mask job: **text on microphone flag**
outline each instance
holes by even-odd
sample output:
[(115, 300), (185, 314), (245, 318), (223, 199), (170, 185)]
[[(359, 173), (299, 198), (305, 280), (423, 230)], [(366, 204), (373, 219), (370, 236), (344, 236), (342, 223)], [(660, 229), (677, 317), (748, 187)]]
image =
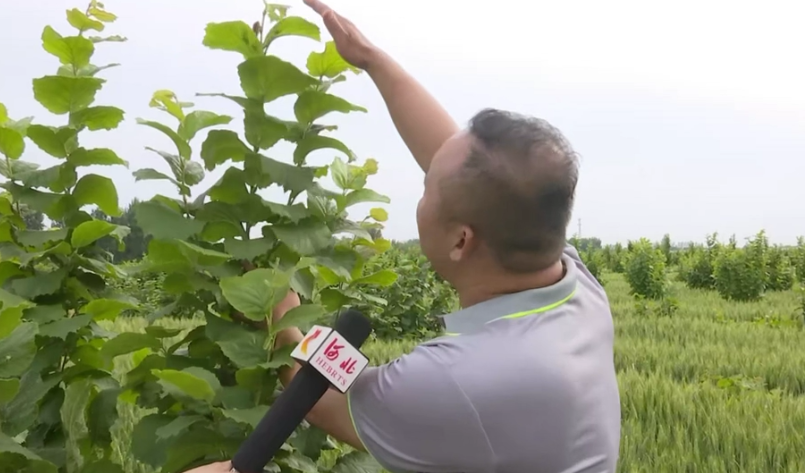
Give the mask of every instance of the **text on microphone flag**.
[(352, 345), (336, 331), (330, 328), (321, 326), (313, 326), (292, 353), (292, 357), (301, 362), (306, 362), (328, 379), (335, 388), (344, 393), (350, 388), (360, 374), (369, 364), (368, 358), (358, 349)]
[(322, 345), (328, 336), (333, 330), (327, 326), (314, 325), (308, 332), (300, 343), (295, 348), (290, 355), (299, 362), (309, 362), (312, 356)]

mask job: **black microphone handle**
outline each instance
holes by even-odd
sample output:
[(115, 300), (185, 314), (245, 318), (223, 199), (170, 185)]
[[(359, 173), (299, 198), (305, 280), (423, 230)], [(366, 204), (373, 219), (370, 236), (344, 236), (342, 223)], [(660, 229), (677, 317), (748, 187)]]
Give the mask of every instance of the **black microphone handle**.
[[(320, 399), (324, 396), (330, 385), (329, 380), (309, 364), (304, 364), (275, 401), (253, 431), (239, 448), (232, 461), (233, 468), (240, 473), (262, 473), (264, 468)], [(369, 336), (372, 330), (370, 320), (356, 310), (349, 309), (338, 317), (334, 325), (334, 330), (355, 348), (359, 348)]]
[(278, 397), (250, 435), (240, 447), (232, 461), (233, 467), (240, 473), (262, 473), (265, 466), (275, 455), (305, 417), (326, 392), (331, 383), (310, 364), (305, 364)]

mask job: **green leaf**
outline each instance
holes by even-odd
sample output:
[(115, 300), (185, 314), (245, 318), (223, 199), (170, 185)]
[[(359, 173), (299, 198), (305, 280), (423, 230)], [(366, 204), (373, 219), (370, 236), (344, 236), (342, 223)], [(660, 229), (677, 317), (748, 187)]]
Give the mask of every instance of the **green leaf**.
[(160, 341), (152, 336), (147, 334), (137, 333), (123, 333), (118, 335), (104, 344), (100, 352), (101, 356), (108, 360), (111, 360), (118, 356), (130, 353), (146, 348), (157, 350), (163, 346)]
[[(43, 381), (40, 377), (38, 371), (42, 368), (32, 368), (20, 380), (20, 389), (17, 396), (4, 406), (0, 406), (0, 412), (3, 418), (3, 431), (13, 436), (30, 429), (36, 420), (39, 413), (40, 403), (45, 397), (61, 380), (61, 375), (51, 376)], [(60, 346), (55, 344), (51, 347), (56, 348), (54, 362), (58, 360)], [(58, 423), (58, 413), (56, 413), (54, 423)], [(50, 364), (49, 360), (44, 362)]]
[(324, 445), (327, 440), (328, 434), (321, 429), (312, 425), (307, 428), (299, 430), (296, 436), (290, 439), (289, 443), (303, 455), (310, 458), (314, 461), (317, 461), (321, 455)]
[(41, 36), (44, 50), (49, 53), (57, 57), (62, 64), (68, 65), (74, 69), (77, 69), (88, 65), (94, 52), (94, 44), (89, 40), (80, 36), (64, 37), (57, 32), (50, 26), (46, 26)]
[(268, 201), (263, 201), (263, 205), (270, 210), (272, 214), (286, 218), (294, 223), (296, 223), (310, 216), (311, 214), (303, 204), (286, 205)]
[(91, 220), (80, 224), (73, 232), (71, 238), (71, 245), (75, 248), (81, 248), (91, 244), (103, 237), (112, 233), (118, 226), (103, 220)]
[(384, 269), (370, 275), (356, 279), (352, 283), (352, 285), (372, 285), (384, 287), (390, 286), (396, 282), (398, 275), (393, 270)]
[(307, 61), (307, 68), (310, 75), (316, 77), (325, 76), (323, 77), (333, 78), (349, 70), (357, 73), (359, 70), (352, 66), (339, 54), (335, 45), (334, 41), (328, 41), (325, 45), (325, 50), (320, 53), (314, 52), (309, 55)]
[(278, 239), (287, 245), (294, 251), (299, 254), (305, 256), (312, 255), (321, 250), (329, 246), (332, 234), (330, 230), (324, 222), (317, 220), (308, 220), (297, 224), (283, 225), (272, 225), (271, 228)]
[(298, 94), (315, 85), (317, 80), (301, 71), (294, 65), (275, 56), (260, 56), (248, 59), (238, 66), (238, 70), (242, 89), (247, 97), (267, 103), (285, 95)]
[(146, 333), (154, 337), (159, 338), (170, 338), (179, 335), (183, 330), (179, 328), (173, 328), (173, 329), (155, 325), (144, 328)]
[(274, 269), (264, 268), (259, 268), (248, 272), (242, 276), (228, 277), (220, 280), (220, 286), (224, 296), (231, 305), (251, 320), (262, 321), (271, 314), (273, 308), (286, 296), (289, 289), (290, 279), (289, 274)]
[(63, 267), (50, 272), (38, 272), (33, 276), (14, 280), (11, 284), (12, 290), (18, 295), (27, 299), (33, 299), (43, 295), (53, 294), (59, 290), (68, 272), (68, 267)]
[(207, 194), (212, 200), (232, 204), (238, 204), (248, 199), (251, 194), (246, 186), (246, 180), (244, 171), (235, 167), (229, 167), (219, 181), (210, 188)]
[(0, 103), (0, 125), (2, 125), (6, 123), (9, 119), (7, 108), (3, 103)]
[(188, 219), (176, 211), (162, 203), (154, 201), (145, 201), (137, 204), (134, 209), (135, 217), (138, 225), (142, 228), (144, 233), (151, 235), (157, 239), (179, 239), (184, 240), (202, 231), (204, 223), (193, 219)]
[(94, 460), (89, 463), (85, 464), (80, 473), (125, 473), (121, 466), (114, 463), (108, 459), (100, 459), (98, 460)]
[(295, 327), (306, 330), (325, 315), (325, 310), (322, 306), (314, 304), (305, 304), (296, 307), (290, 310), (279, 320), (272, 325), (271, 329), (274, 334), (290, 327)]
[(67, 336), (90, 324), (92, 317), (88, 315), (80, 315), (70, 318), (66, 318), (42, 325), (39, 328), (39, 335), (54, 338), (65, 340)]
[(378, 203), (390, 203), (390, 199), (386, 196), (380, 194), (372, 190), (364, 188), (352, 191), (346, 195), (345, 202), (345, 208), (356, 204), (369, 202)]
[(112, 429), (118, 417), (118, 413), (117, 406), (118, 398), (122, 390), (118, 388), (101, 390), (92, 400), (89, 406), (88, 415), (88, 427), (90, 440), (97, 446), (109, 447), (112, 442)]
[(123, 165), (128, 167), (128, 162), (122, 159), (112, 150), (104, 148), (91, 149), (79, 148), (73, 152), (67, 157), (67, 161), (77, 167), (83, 166), (100, 165)]
[(205, 27), (205, 35), (203, 41), (203, 45), (211, 49), (214, 49), (237, 52), (243, 55), (245, 59), (260, 56), (262, 55), (262, 46), (256, 35), (250, 26), (242, 21), (228, 21), (230, 22), (210, 23)]
[[(152, 374), (164, 382), (163, 386), (167, 384), (173, 387), (183, 394), (195, 399), (211, 402), (215, 397), (215, 392), (208, 380), (198, 376), (198, 371), (202, 368), (195, 368), (196, 374), (188, 369), (181, 371), (168, 369), (164, 370), (152, 370)], [(210, 376), (215, 376), (210, 373)]]
[(125, 310), (130, 310), (137, 309), (138, 306), (126, 301), (114, 299), (95, 299), (80, 308), (80, 313), (90, 315), (95, 321), (104, 320), (114, 320), (119, 314)]
[(15, 378), (9, 379), (0, 379), (0, 405), (5, 404), (10, 401), (16, 396), (19, 391), (20, 385), (20, 380)]
[(23, 307), (20, 306), (16, 307), (1, 308), (0, 312), (0, 339), (4, 338), (9, 335), (10, 335), (13, 330), (22, 323)]
[(112, 180), (106, 177), (94, 174), (87, 174), (78, 181), (73, 191), (73, 196), (78, 206), (93, 204), (97, 205), (107, 215), (116, 217), (121, 215), (122, 211), (118, 206), (118, 196), (116, 188)]
[(77, 130), (67, 127), (58, 128), (40, 125), (30, 125), (28, 129), (28, 137), (41, 149), (52, 156), (59, 158), (64, 158), (77, 147)]
[(192, 151), (188, 143), (184, 140), (174, 131), (162, 124), (157, 122), (144, 120), (138, 118), (136, 123), (153, 128), (160, 131), (171, 139), (176, 146), (180, 156), (185, 159), (189, 160), (191, 156)]
[(167, 180), (173, 183), (178, 185), (178, 182), (173, 178), (153, 169), (149, 168), (145, 168), (134, 171), (132, 174), (135, 178), (135, 182), (142, 180)]
[(330, 473), (382, 473), (384, 470), (370, 454), (358, 451), (353, 451), (339, 458)]
[(266, 46), (270, 45), (272, 41), (279, 37), (288, 36), (297, 36), (306, 37), (317, 41), (321, 40), (319, 27), (315, 24), (301, 17), (295, 16), (291, 16), (276, 22), (265, 36), (265, 42)]
[(303, 140), (298, 143), (293, 155), (294, 164), (302, 164), (308, 155), (314, 151), (321, 149), (335, 149), (344, 153), (350, 159), (354, 159), (355, 155), (343, 142), (331, 137), (316, 135), (307, 135)]
[(92, 385), (93, 381), (90, 379), (83, 380), (74, 382), (66, 387), (64, 401), (60, 409), (62, 425), (67, 438), (67, 464), (73, 466), (72, 470), (83, 463), (80, 446), (80, 442), (86, 437), (88, 429), (86, 425), (87, 409), (92, 393)]
[(273, 248), (276, 240), (272, 238), (267, 238), (263, 238), (244, 240), (231, 238), (227, 238), (224, 242), (225, 251), (235, 258), (240, 259), (252, 260), (262, 255), (268, 254)]
[(128, 38), (118, 35), (113, 35), (111, 36), (104, 37), (92, 36), (88, 37), (93, 43), (106, 42), (126, 42)]
[(160, 440), (164, 440), (179, 436), (186, 431), (192, 426), (200, 422), (207, 422), (207, 418), (197, 415), (186, 415), (176, 418), (168, 424), (156, 430), (156, 435)]
[(305, 124), (309, 124), (321, 117), (329, 113), (334, 112), (348, 113), (354, 111), (367, 112), (367, 109), (353, 104), (339, 97), (319, 91), (309, 90), (300, 94), (294, 106), (294, 112), (298, 121)]
[(234, 162), (242, 162), (251, 151), (239, 138), (236, 132), (228, 130), (213, 130), (208, 133), (206, 140), (202, 143), (201, 156), (205, 163), (206, 169), (211, 171), (218, 165), (222, 164), (231, 159)]
[(287, 123), (275, 117), (268, 115), (262, 110), (254, 110), (246, 109), (244, 113), (244, 130), (247, 141), (249, 144), (261, 150), (265, 150), (271, 148), (282, 139), (287, 139), (289, 132), (289, 128)]
[(231, 259), (231, 255), (209, 249), (204, 248), (182, 240), (175, 240), (180, 252), (196, 265), (203, 266), (214, 266), (222, 264)]
[[(23, 462), (27, 465), (26, 469), (14, 469), (13, 466), (3, 463), (3, 473), (56, 473), (57, 469), (55, 466), (45, 462), (37, 455), (24, 447), (12, 438), (0, 432), (0, 454), (4, 454), (8, 453), (18, 455), (33, 462)], [(4, 459), (1, 455), (0, 459)]]
[(313, 185), (315, 173), (314, 168), (295, 166), (285, 163), (260, 155), (254, 154), (247, 156), (244, 168), (248, 176), (252, 176), (251, 183), (257, 183), (253, 176), (263, 176), (266, 178), (259, 180), (260, 187), (266, 187), (271, 184), (277, 184), (287, 191), (292, 192), (299, 193), (309, 189)]
[(30, 125), (34, 117), (29, 116), (18, 120), (7, 120), (3, 125), (4, 128), (10, 129), (20, 133), (23, 137), (26, 136), (27, 129)]
[(8, 128), (0, 127), (0, 153), (10, 159), (18, 159), (23, 153), (25, 146), (23, 135), (16, 131)]
[(39, 164), (23, 161), (18, 159), (16, 160), (0, 160), (0, 174), (11, 179), (17, 179), (24, 180), (29, 175), (39, 169)]
[(22, 306), (24, 308), (30, 307), (34, 304), (14, 294), (12, 294), (0, 288), (0, 303), (2, 303), (2, 307), (5, 309)]
[(293, 471), (296, 471), (304, 473), (318, 473), (319, 469), (314, 461), (295, 452), (292, 452), (287, 456), (276, 461), (284, 464)]
[(76, 8), (67, 11), (67, 18), (69, 23), (75, 28), (82, 32), (89, 30), (103, 31), (105, 25), (99, 21), (91, 19), (87, 15)]
[(117, 17), (116, 15), (111, 13), (104, 10), (101, 2), (93, 1), (88, 11), (89, 15), (90, 15), (103, 22), (112, 22), (116, 21)]
[(96, 93), (102, 87), (103, 81), (97, 78), (87, 77), (47, 76), (33, 80), (34, 98), (50, 112), (59, 115), (79, 111), (86, 108), (94, 102)]
[(207, 314), (206, 319), (205, 334), (211, 340), (219, 345), (224, 355), (240, 368), (251, 368), (265, 364), (268, 360), (268, 351), (263, 347), (267, 336), (266, 332), (249, 329), (239, 324), (227, 321), (215, 316)]
[(84, 109), (71, 115), (70, 120), (71, 125), (79, 128), (84, 127), (91, 131), (104, 130), (111, 130), (117, 128), (124, 118), (125, 112), (117, 107), (107, 106), (97, 106)]
[(232, 117), (224, 115), (219, 115), (215, 113), (207, 111), (194, 111), (187, 115), (180, 126), (178, 132), (179, 136), (188, 142), (194, 138), (198, 131), (207, 128), (218, 125), (225, 125), (231, 123)]
[(187, 186), (191, 186), (195, 185), (199, 183), (204, 179), (205, 175), (203, 167), (198, 162), (194, 161), (186, 161), (184, 168), (184, 175), (183, 173), (184, 182)]
[(17, 238), (20, 244), (30, 247), (39, 248), (51, 242), (55, 242), (63, 240), (67, 237), (69, 228), (59, 228), (57, 229), (42, 230), (40, 231), (25, 230), (17, 232)]
[(239, 444), (239, 440), (225, 437), (220, 431), (208, 429), (194, 429), (185, 433), (174, 442), (168, 449), (168, 457), (160, 472), (165, 473), (175, 473), (186, 472), (189, 467), (197, 466), (206, 459), (213, 458), (218, 461), (233, 457), (237, 451)]
[(371, 217), (375, 220), (379, 222), (384, 222), (388, 220), (388, 214), (386, 210), (382, 208), (372, 208), (369, 213)]
[(249, 425), (254, 429), (264, 416), (268, 410), (269, 406), (263, 405), (259, 405), (254, 407), (246, 409), (222, 409), (221, 412), (224, 416), (237, 422)]
[(62, 193), (67, 189), (75, 185), (77, 178), (77, 174), (75, 168), (72, 164), (66, 162), (59, 165), (40, 170), (29, 170), (18, 176), (18, 177), (26, 187), (44, 187), (56, 193)]
[(131, 434), (131, 442), (130, 449), (134, 458), (153, 467), (158, 468), (166, 461), (168, 448), (172, 442), (160, 439), (156, 434), (156, 431), (166, 426), (172, 422), (174, 418), (166, 414), (151, 414), (142, 418), (136, 425)]

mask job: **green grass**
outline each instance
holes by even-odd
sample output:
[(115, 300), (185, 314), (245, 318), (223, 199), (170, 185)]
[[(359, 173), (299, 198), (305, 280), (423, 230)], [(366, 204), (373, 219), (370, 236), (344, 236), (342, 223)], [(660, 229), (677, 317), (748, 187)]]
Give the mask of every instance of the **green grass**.
[[(619, 275), (605, 274), (605, 282), (615, 320), (616, 332), (616, 361), (620, 382), (623, 420), (619, 472), (715, 473), (728, 472), (777, 473), (805, 471), (805, 333), (802, 327), (802, 304), (793, 291), (768, 295), (759, 303), (732, 303), (723, 301), (716, 293), (690, 290), (674, 283), (673, 292), (679, 303), (678, 311), (670, 316), (643, 313), (628, 293), (628, 286)], [(116, 446), (128, 473), (151, 473), (126, 455), (127, 436), (141, 412), (137, 412), (129, 405), (121, 403), (121, 417), (116, 434)], [(364, 350), (376, 364), (389, 361), (413, 348), (415, 341), (371, 342)], [(122, 319), (109, 329), (121, 331), (144, 328), (145, 322), (137, 319)], [(192, 321), (160, 321), (163, 325), (192, 327)], [(122, 372), (127, 361), (123, 360), (120, 367)]]

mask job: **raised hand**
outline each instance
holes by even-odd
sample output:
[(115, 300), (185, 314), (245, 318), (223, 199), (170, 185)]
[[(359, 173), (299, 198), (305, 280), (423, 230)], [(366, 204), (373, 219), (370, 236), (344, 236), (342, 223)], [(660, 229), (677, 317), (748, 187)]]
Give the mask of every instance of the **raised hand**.
[(330, 33), (340, 55), (348, 62), (355, 67), (366, 70), (380, 54), (380, 50), (368, 40), (352, 22), (340, 15), (324, 3), (318, 0), (304, 0), (304, 3), (321, 16), (327, 29)]

